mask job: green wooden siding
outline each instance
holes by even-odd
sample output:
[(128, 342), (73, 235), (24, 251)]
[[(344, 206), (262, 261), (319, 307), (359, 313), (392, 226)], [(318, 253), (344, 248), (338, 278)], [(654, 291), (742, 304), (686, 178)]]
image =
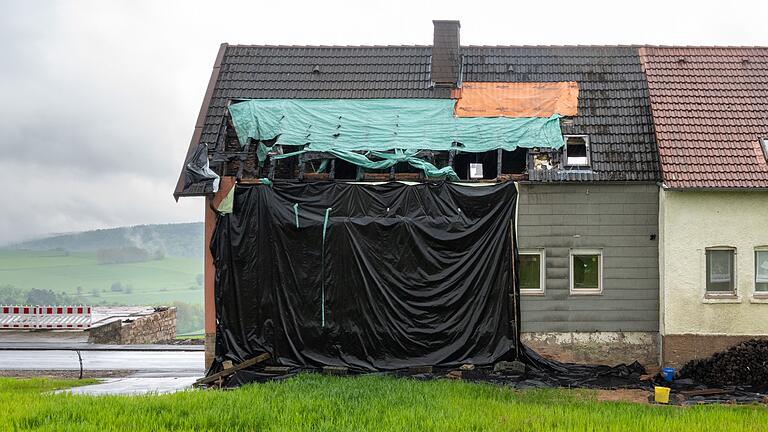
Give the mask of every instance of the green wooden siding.
[[(546, 291), (544, 296), (522, 296), (522, 330), (527, 332), (614, 331), (658, 331), (659, 319), (658, 237), (652, 240), (651, 235), (658, 235), (658, 186), (651, 184), (522, 184), (520, 188), (518, 215), (518, 240), (520, 249), (546, 249)], [(569, 291), (569, 251), (573, 249), (603, 249), (603, 291), (601, 295), (571, 295)]]

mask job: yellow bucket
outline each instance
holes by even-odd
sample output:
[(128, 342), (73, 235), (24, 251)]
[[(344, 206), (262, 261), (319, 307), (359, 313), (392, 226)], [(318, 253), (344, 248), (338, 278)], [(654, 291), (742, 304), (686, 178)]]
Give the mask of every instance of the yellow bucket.
[(665, 404), (669, 403), (670, 388), (666, 387), (655, 386), (655, 402)]

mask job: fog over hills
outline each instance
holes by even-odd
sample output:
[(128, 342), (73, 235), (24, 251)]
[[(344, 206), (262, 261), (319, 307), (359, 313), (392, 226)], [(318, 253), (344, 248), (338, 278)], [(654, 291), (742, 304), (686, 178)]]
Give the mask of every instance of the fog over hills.
[(135, 247), (152, 252), (161, 252), (170, 257), (203, 257), (203, 247), (204, 225), (200, 222), (194, 223), (184, 223), (141, 225), (54, 235), (4, 246), (3, 249), (16, 249), (39, 250), (62, 249), (75, 252), (82, 252)]

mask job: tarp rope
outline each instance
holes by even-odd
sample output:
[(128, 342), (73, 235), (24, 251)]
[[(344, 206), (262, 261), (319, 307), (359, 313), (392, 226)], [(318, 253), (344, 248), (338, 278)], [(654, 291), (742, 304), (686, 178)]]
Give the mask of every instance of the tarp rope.
[(327, 228), (329, 217), (330, 212), (332, 209), (330, 207), (326, 209), (325, 214), (323, 225), (322, 238), (322, 247), (321, 270), (321, 327), (325, 327), (325, 245)]
[(295, 203), (293, 207), (295, 218), (295, 222), (296, 228), (300, 228), (299, 223), (299, 204), (297, 203)]

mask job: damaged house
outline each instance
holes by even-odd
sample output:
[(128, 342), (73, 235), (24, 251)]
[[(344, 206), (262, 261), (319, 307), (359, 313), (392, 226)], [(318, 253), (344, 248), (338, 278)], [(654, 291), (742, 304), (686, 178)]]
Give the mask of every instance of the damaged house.
[(205, 261), (206, 363), (211, 364), (215, 350), (241, 360), (260, 350), (269, 351), (289, 364), (335, 364), (370, 369), (420, 364), (491, 363), (521, 341), (543, 354), (561, 360), (604, 363), (640, 361), (653, 366), (659, 361), (659, 166), (646, 81), (637, 47), (569, 47), (461, 46), (458, 21), (434, 21), (434, 45), (355, 47), (221, 45), (174, 197), (205, 196), (206, 246), (213, 241)]

